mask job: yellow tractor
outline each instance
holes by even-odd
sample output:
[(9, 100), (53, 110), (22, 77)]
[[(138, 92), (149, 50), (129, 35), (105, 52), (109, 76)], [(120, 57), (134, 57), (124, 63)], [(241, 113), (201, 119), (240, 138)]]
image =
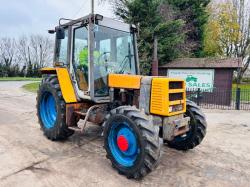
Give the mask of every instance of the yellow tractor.
[[(204, 115), (196, 104), (186, 99), (185, 80), (166, 77), (139, 76), (139, 63), (136, 40), (137, 31), (135, 26), (95, 14), (91, 14), (85, 17), (62, 24), (59, 20), (59, 26), (48, 32), (56, 34), (54, 58), (54, 68), (42, 68), (43, 79), (40, 85), (37, 98), (37, 113), (40, 124), (45, 136), (51, 140), (58, 140), (65, 139), (75, 132), (84, 132), (87, 123), (90, 122), (103, 127), (104, 145), (107, 155), (113, 166), (120, 173), (129, 178), (140, 179), (153, 170), (159, 162), (160, 153), (162, 144), (178, 150), (186, 150), (191, 149), (200, 144), (206, 133), (206, 120)], [(78, 120), (83, 120), (80, 124)]]

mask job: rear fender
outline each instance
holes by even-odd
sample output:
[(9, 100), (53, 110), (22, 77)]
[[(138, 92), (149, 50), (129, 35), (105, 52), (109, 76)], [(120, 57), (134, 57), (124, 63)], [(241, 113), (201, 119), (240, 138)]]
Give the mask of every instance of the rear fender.
[(50, 75), (53, 74), (57, 75), (57, 76), (60, 86), (63, 97), (66, 103), (74, 103), (78, 102), (77, 96), (75, 92), (73, 84), (71, 80), (70, 75), (67, 68), (44, 68), (40, 70), (43, 75), (46, 74)]

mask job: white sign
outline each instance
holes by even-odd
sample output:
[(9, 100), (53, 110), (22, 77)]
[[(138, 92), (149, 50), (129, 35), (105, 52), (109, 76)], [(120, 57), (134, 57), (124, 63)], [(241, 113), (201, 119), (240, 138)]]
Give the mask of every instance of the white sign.
[(168, 72), (168, 76), (172, 78), (181, 78), (185, 80), (186, 82), (186, 88), (192, 89), (196, 89), (200, 88), (202, 92), (203, 91), (211, 92), (213, 88), (214, 82), (214, 70), (212, 69), (169, 69)]

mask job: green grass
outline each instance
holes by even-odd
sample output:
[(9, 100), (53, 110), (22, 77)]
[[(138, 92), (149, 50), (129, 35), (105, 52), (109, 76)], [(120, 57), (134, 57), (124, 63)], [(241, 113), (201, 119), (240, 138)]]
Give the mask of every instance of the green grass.
[(23, 86), (24, 89), (26, 90), (34, 93), (37, 92), (37, 91), (39, 87), (40, 82), (33, 82), (35, 83), (30, 83)]
[[(244, 89), (250, 89), (250, 84), (241, 84), (240, 83), (239, 88)], [(233, 84), (233, 89), (234, 89), (238, 86), (236, 84)]]
[[(240, 100), (243, 101), (249, 102), (250, 100), (250, 84), (241, 84), (240, 83), (239, 88), (241, 88)], [(233, 84), (232, 95), (233, 100), (236, 100), (236, 91), (237, 85), (235, 84)]]
[(41, 78), (37, 78), (23, 77), (0, 77), (0, 81), (41, 81)]

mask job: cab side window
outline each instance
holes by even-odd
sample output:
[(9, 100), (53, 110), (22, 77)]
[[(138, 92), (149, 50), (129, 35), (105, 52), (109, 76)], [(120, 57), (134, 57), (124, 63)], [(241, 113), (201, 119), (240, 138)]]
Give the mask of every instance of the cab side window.
[(88, 88), (88, 44), (88, 31), (86, 27), (80, 27), (75, 29), (74, 30), (74, 36), (73, 55), (73, 62), (76, 72), (76, 76), (79, 88), (80, 89), (87, 92)]
[(64, 64), (67, 64), (67, 60), (68, 46), (68, 29), (65, 29), (65, 38), (63, 39), (58, 40), (57, 44), (56, 59), (55, 58), (56, 62), (60, 62)]

